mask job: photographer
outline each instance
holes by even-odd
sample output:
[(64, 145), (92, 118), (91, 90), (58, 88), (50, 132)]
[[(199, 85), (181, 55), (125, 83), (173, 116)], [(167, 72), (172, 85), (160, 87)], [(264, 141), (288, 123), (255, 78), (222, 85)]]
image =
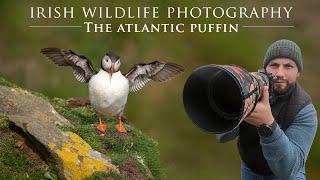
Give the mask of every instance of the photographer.
[(305, 166), (309, 151), (316, 133), (317, 125), (317, 116), (316, 111), (310, 97), (299, 85), (296, 81), (303, 69), (301, 52), (299, 46), (295, 43), (289, 40), (278, 40), (269, 47), (266, 53), (263, 65), (267, 72), (272, 74), (274, 77), (272, 90), (275, 95), (269, 102), (269, 94), (268, 87), (264, 87), (263, 95), (261, 99), (257, 104), (253, 112), (236, 128), (229, 132), (217, 135), (218, 142), (226, 142), (236, 138), (238, 135), (238, 149), (242, 161), (241, 166), (241, 179), (245, 180), (266, 179), (270, 180), (281, 179), (306, 179), (305, 174)]

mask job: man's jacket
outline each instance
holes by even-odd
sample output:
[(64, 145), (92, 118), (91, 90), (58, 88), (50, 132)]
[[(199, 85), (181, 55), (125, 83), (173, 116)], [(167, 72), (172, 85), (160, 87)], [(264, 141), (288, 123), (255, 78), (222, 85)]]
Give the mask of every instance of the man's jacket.
[(309, 95), (296, 83), (285, 95), (277, 97), (274, 102), (271, 102), (271, 107), (273, 115), (277, 123), (277, 127), (271, 136), (267, 137), (260, 137), (255, 127), (243, 121), (238, 127), (231, 131), (223, 134), (217, 135), (219, 142), (225, 142), (235, 138), (239, 134), (238, 147), (241, 158), (245, 165), (249, 167), (254, 172), (263, 176), (264, 175), (269, 176), (273, 174), (277, 177), (285, 179), (294, 179), (299, 172), (304, 174), (305, 170), (305, 163), (315, 135), (317, 127), (317, 118), (316, 111), (312, 103)]

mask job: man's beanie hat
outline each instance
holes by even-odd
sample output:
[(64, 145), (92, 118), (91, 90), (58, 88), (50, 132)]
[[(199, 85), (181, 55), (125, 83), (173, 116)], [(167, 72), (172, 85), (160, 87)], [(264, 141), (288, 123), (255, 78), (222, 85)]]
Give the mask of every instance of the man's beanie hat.
[(270, 45), (266, 52), (263, 64), (263, 67), (266, 68), (266, 67), (270, 61), (276, 58), (288, 58), (294, 61), (296, 64), (299, 72), (301, 72), (303, 68), (301, 51), (299, 47), (295, 42), (289, 40), (281, 39), (283, 40), (279, 40)]

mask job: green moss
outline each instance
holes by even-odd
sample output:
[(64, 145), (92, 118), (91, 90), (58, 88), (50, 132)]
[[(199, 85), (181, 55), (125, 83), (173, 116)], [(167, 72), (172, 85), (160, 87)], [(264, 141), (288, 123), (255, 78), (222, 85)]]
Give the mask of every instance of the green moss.
[(0, 114), (0, 129), (1, 131), (5, 131), (9, 130), (10, 126), (10, 122), (7, 116), (5, 115), (7, 114), (1, 113)]
[(110, 180), (119, 180), (124, 179), (124, 177), (116, 173), (111, 172), (107, 173), (103, 172), (97, 172), (95, 173), (91, 176), (84, 179), (85, 180), (101, 180), (105, 179)]
[(67, 101), (63, 99), (58, 98), (54, 98), (50, 100), (51, 103), (59, 114), (63, 115), (66, 118), (70, 120), (75, 124), (80, 125), (86, 125), (96, 123), (98, 122), (96, 115), (92, 108), (81, 107), (77, 108), (72, 108), (72, 109), (67, 107)]
[(44, 164), (38, 163), (40, 162), (36, 162), (31, 158), (30, 158), (25, 149), (15, 147), (15, 143), (17, 139), (17, 134), (12, 133), (8, 131), (7, 132), (1, 131), (0, 136), (0, 179), (49, 179), (47, 174), (52, 174), (50, 179), (57, 179), (53, 172)]
[(2, 77), (0, 77), (0, 85), (14, 88), (18, 88), (18, 86), (17, 85), (6, 80)]
[(120, 166), (122, 164), (130, 157), (129, 154), (125, 154), (116, 152), (109, 152), (108, 154), (111, 159), (112, 159), (112, 163), (115, 165)]
[[(136, 160), (139, 167), (141, 167), (142, 173), (146, 174), (149, 168), (152, 174), (156, 179), (160, 177), (159, 153), (158, 146), (157, 142), (143, 134), (141, 131), (132, 126), (124, 125), (129, 132), (125, 135), (121, 135), (117, 133), (114, 127), (116, 123), (111, 123), (110, 127), (111, 135), (106, 136), (103, 140), (104, 149), (106, 149), (114, 155), (115, 161), (122, 160), (126, 158), (118, 154), (128, 154), (132, 159)], [(113, 162), (116, 164), (118, 162)]]

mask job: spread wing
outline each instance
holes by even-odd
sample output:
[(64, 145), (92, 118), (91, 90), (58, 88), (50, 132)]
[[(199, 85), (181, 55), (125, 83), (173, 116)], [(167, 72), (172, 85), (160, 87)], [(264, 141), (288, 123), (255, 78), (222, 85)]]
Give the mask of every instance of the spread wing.
[(131, 92), (135, 92), (141, 89), (147, 83), (151, 80), (158, 82), (165, 82), (171, 79), (176, 75), (184, 71), (184, 68), (180, 65), (173, 63), (167, 63), (156, 61), (146, 64), (137, 64), (132, 68), (130, 70), (125, 76), (129, 80), (130, 90)]
[(43, 48), (42, 50), (41, 48), (41, 53), (48, 57), (51, 61), (59, 66), (71, 66), (73, 69), (73, 74), (77, 80), (83, 83), (88, 82), (93, 75), (97, 73), (94, 69), (92, 65), (90, 60), (85, 57), (86, 56), (79, 55), (70, 50), (66, 50), (58, 48)]

